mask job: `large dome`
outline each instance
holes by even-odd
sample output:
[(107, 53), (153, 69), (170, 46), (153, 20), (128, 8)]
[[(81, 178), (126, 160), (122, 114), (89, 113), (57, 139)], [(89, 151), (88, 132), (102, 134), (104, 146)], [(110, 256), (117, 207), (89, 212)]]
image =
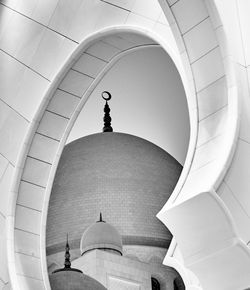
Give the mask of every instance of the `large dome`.
[(97, 222), (88, 227), (84, 233), (83, 233), (80, 246), (81, 254), (83, 254), (91, 250), (98, 249), (102, 249), (111, 251), (116, 252), (120, 254), (122, 254), (122, 241), (121, 237), (119, 233), (111, 224), (107, 223), (100, 218), (101, 219)]
[(182, 169), (181, 165), (169, 154), (157, 146), (148, 141), (138, 137), (121, 133), (106, 133), (90, 135), (79, 139), (65, 146), (57, 170), (50, 199), (47, 226), (47, 248), (48, 254), (58, 251), (64, 247), (65, 232), (70, 234), (73, 247), (79, 247), (80, 239), (82, 234), (98, 215), (100, 211), (104, 214), (106, 220), (112, 223), (122, 236), (124, 244), (160, 246), (167, 247), (172, 237), (170, 233), (162, 223), (157, 219), (156, 215), (168, 199), (174, 188)]

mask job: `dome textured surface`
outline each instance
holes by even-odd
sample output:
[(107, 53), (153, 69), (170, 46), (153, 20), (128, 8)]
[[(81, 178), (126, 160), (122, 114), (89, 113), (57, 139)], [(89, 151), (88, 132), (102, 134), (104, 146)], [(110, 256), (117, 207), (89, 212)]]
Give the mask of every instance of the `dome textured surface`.
[(87, 230), (83, 233), (80, 246), (81, 254), (94, 249), (108, 249), (117, 251), (121, 253), (122, 253), (122, 240), (120, 235), (116, 229), (111, 225), (105, 222), (98, 222), (85, 229)]
[(169, 198), (178, 180), (182, 167), (174, 158), (161, 148), (146, 140), (135, 136), (121, 133), (98, 133), (78, 139), (65, 146), (58, 167), (54, 181), (49, 206), (47, 225), (47, 249), (64, 247), (65, 233), (69, 233), (73, 245), (79, 244), (82, 234), (99, 216), (99, 212), (103, 213), (104, 220), (111, 223), (118, 230), (126, 244), (142, 244), (149, 240), (151, 244), (158, 240), (170, 242), (172, 235), (161, 222), (157, 219), (156, 215)]
[(94, 279), (88, 276), (78, 272), (72, 271), (68, 270), (70, 271), (61, 271), (50, 275), (49, 277), (51, 288), (53, 290), (107, 290), (104, 286)]

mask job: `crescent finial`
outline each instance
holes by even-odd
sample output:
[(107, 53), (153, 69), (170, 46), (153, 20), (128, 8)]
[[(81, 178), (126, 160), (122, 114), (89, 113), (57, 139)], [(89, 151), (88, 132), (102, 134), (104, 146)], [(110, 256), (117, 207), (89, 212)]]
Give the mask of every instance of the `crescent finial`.
[[(103, 91), (102, 94), (102, 98), (107, 101), (111, 100), (111, 96), (112, 97), (111, 93), (107, 91)], [(107, 95), (106, 97), (104, 96)]]

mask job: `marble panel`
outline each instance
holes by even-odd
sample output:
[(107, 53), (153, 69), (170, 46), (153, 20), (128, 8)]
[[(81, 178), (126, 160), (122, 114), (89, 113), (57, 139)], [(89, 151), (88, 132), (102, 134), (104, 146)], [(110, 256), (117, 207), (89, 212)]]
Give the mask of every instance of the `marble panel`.
[(211, 115), (199, 122), (199, 134), (197, 144), (197, 146), (200, 146), (209, 140), (225, 132), (227, 123), (228, 115), (228, 110), (227, 106), (226, 106), (215, 113)]
[(199, 119), (201, 120), (211, 114), (212, 114), (217, 111), (223, 107), (227, 105), (228, 101), (227, 94), (227, 90), (226, 77), (222, 77), (212, 84), (203, 90), (198, 93), (197, 96), (199, 112)]
[(208, 142), (207, 142), (198, 148), (197, 148), (192, 165), (192, 167), (191, 172), (196, 170), (215, 160), (220, 158), (223, 154), (223, 151), (225, 147), (224, 136), (225, 135), (221, 135), (215, 138), (214, 138)]
[(150, 19), (145, 17), (138, 14), (133, 13), (129, 13), (128, 17), (126, 21), (126, 23), (127, 25), (143, 27), (144, 28), (152, 29), (156, 22)]
[(31, 233), (25, 232), (21, 230), (17, 229), (15, 229), (14, 237), (15, 241), (15, 252), (35, 257), (40, 257), (40, 237), (39, 235), (35, 235)]
[(17, 95), (26, 67), (17, 61), (13, 58), (2, 51), (0, 51), (0, 83), (1, 99), (8, 103), (8, 100), (12, 98)]
[(218, 12), (217, 7), (216, 7), (214, 2), (209, 0), (205, 0), (205, 3), (210, 17), (212, 22), (212, 24), (214, 28), (215, 29), (221, 26), (222, 26), (221, 18)]
[(239, 14), (237, 1), (231, 1), (219, 0), (221, 1), (216, 1), (216, 6), (223, 23), (223, 28), (226, 34), (227, 40), (230, 46), (230, 52), (233, 56), (233, 60), (243, 65), (247, 64), (246, 63), (245, 60), (244, 49), (242, 43), (242, 33), (239, 18)]
[[(9, 26), (9, 22), (11, 22), (11, 19), (14, 17), (15, 13), (15, 12), (7, 7), (2, 5), (0, 5), (0, 16), (1, 14), (0, 21), (0, 42), (1, 44), (1, 39), (4, 32), (8, 27)], [(2, 0), (2, 1), (0, 0), (0, 4), (5, 0)]]
[(73, 67), (73, 69), (74, 69), (88, 75), (92, 77), (96, 77), (100, 71), (104, 68), (107, 63), (106, 61), (103, 61), (100, 59), (84, 53), (75, 64)]
[(115, 47), (119, 49), (120, 50), (126, 50), (134, 46), (134, 44), (128, 40), (125, 39), (121, 36), (123, 35), (113, 35), (111, 36), (105, 37), (102, 41), (109, 44), (110, 45)]
[(0, 268), (0, 281), (7, 283), (9, 280), (8, 270), (7, 263), (8, 263), (7, 258), (7, 253), (6, 234), (6, 221), (4, 217), (0, 214), (0, 227), (1, 231), (0, 240), (0, 255), (1, 259)]
[(49, 82), (34, 72), (6, 54), (0, 51), (0, 83), (1, 97), (6, 103), (12, 107), (27, 119), (30, 120), (32, 119), (39, 105), (41, 100), (45, 93), (48, 87)]
[(0, 155), (0, 182), (7, 168), (9, 162), (4, 156)]
[(60, 0), (57, 5), (53, 14), (53, 15), (50, 20), (49, 27), (56, 31), (57, 31), (64, 35), (68, 36), (70, 27), (78, 10), (81, 5), (83, 5), (83, 1), (81, 0), (67, 1), (69, 0)]
[(238, 0), (234, 2), (237, 2), (236, 7), (238, 8), (239, 26), (241, 33), (244, 50), (246, 64), (247, 66), (250, 65), (250, 21), (249, 16), (250, 6), (250, 2), (247, 0)]
[(12, 180), (14, 172), (14, 167), (10, 164), (9, 163), (1, 179), (0, 184), (0, 201), (1, 199), (0, 206), (0, 211), (3, 215), (7, 215), (8, 211), (9, 200), (10, 192), (12, 184)]
[(23, 275), (32, 278), (36, 279), (41, 280), (43, 279), (42, 274), (41, 267), (41, 263), (40, 259), (31, 256), (23, 255), (25, 254), (16, 253), (15, 256), (16, 271), (18, 275)]
[(244, 141), (239, 140), (235, 155), (234, 156), (233, 161), (231, 165), (225, 178), (226, 183), (232, 191), (234, 195), (237, 199), (241, 206), (248, 215), (250, 215), (249, 191), (250, 186), (249, 171), (250, 148), (250, 144)]
[(121, 25), (125, 23), (127, 18), (129, 14), (129, 11), (110, 5), (105, 2), (100, 2), (97, 13), (99, 14), (99, 17), (96, 19), (95, 30), (103, 29), (105, 27), (113, 26), (117, 25)]
[(109, 3), (124, 9), (131, 10), (136, 0), (106, 0), (103, 2)]
[[(1, 138), (0, 149), (1, 154), (7, 158), (11, 162), (15, 165), (17, 158), (18, 154), (21, 148), (20, 144), (22, 144), (28, 127), (28, 123), (23, 117), (18, 114), (11, 108), (4, 103), (0, 101), (0, 134)], [(12, 129), (15, 128), (15, 130)]]
[(51, 81), (55, 76), (59, 69), (62, 65), (67, 59), (73, 51), (76, 48), (77, 44), (57, 33), (50, 30), (46, 30), (43, 35), (32, 61), (31, 62), (31, 67), (38, 72)]
[(41, 290), (45, 290), (44, 285), (44, 281), (35, 279), (21, 275), (17, 275), (18, 282), (21, 287), (27, 287), (28, 289)]
[(27, 65), (29, 65), (34, 54), (43, 35), (44, 27), (33, 21), (21, 15), (22, 14), (15, 13), (11, 19), (6, 26), (1, 36), (1, 48), (5, 51), (12, 55)]
[(125, 32), (119, 35), (127, 41), (131, 43), (135, 46), (145, 45), (152, 44), (156, 44), (156, 42), (152, 39), (146, 36), (138, 34), (134, 34)]
[(56, 154), (56, 152), (58, 148), (58, 142), (50, 138), (48, 138), (45, 136), (39, 134), (35, 134), (35, 135), (32, 142), (30, 150), (28, 155), (35, 158), (39, 159), (52, 164)]
[[(190, 268), (199, 278), (201, 284), (205, 286), (204, 289), (222, 290), (249, 289), (249, 279), (248, 270), (250, 266), (249, 258), (249, 254), (244, 244), (236, 238), (226, 241), (220, 245), (220, 249), (217, 249), (217, 251), (210, 255), (208, 254), (207, 256), (193, 264)], [(234, 278), (236, 277), (240, 277), (239, 279)], [(209, 272), (212, 275), (208, 275)], [(215, 220), (215, 225), (217, 222)], [(229, 265), (231, 266), (224, 266)]]
[(136, 0), (131, 10), (133, 12), (144, 16), (156, 21), (159, 17), (161, 13), (161, 7), (158, 1), (150, 1), (140, 0)]
[(121, 51), (117, 48), (113, 46), (108, 44), (101, 41), (98, 41), (87, 49), (86, 52), (91, 55), (99, 58), (105, 61), (109, 61), (116, 55)]
[(50, 112), (46, 111), (42, 119), (38, 128), (37, 132), (57, 140), (60, 140), (65, 130), (68, 123), (68, 119), (65, 118)]
[(195, 80), (196, 85), (196, 89), (198, 92), (214, 82), (220, 78), (224, 75), (224, 69), (220, 52), (219, 48), (216, 48), (192, 64), (192, 68)]
[(175, 17), (179, 27), (182, 33), (185, 33), (192, 28), (208, 17), (208, 12), (205, 5), (203, 0), (181, 0), (177, 2), (171, 7), (171, 8)]
[(51, 167), (51, 165), (35, 159), (28, 157), (26, 160), (26, 162), (24, 170), (22, 179), (25, 181), (41, 186), (46, 187), (50, 171)]
[[(49, 23), (56, 8), (59, 1), (60, 0), (36, 0), (36, 6), (32, 13), (31, 18), (38, 22), (44, 24), (42, 25), (48, 26)], [(25, 1), (27, 0), (23, 0)]]
[(237, 196), (234, 196), (233, 192), (227, 186), (224, 181), (217, 192), (230, 211), (234, 220), (236, 224), (237, 229), (241, 238), (247, 243), (250, 241), (250, 230), (249, 226), (250, 220), (250, 216), (246, 213), (237, 199)]
[(187, 50), (191, 64), (193, 62), (204, 55), (211, 50), (215, 48), (218, 44), (215, 33), (210, 18), (207, 18), (184, 35), (184, 39)]
[(86, 1), (82, 1), (82, 4), (78, 6), (73, 18), (69, 21), (72, 21), (70, 26), (68, 28), (68, 34), (70, 38), (76, 40), (74, 41), (80, 42), (86, 37), (95, 31), (95, 27), (97, 20), (99, 16), (100, 5), (102, 4), (101, 1), (97, 0), (84, 0)]
[(93, 80), (94, 79), (90, 77), (82, 74), (78, 72), (71, 70), (70, 70), (65, 77), (59, 86), (59, 88), (61, 88), (63, 90), (79, 97), (81, 97), (87, 89)]
[(163, 39), (174, 51), (178, 51), (178, 49), (177, 45), (176, 40), (173, 34), (172, 30), (173, 29), (168, 26), (161, 23), (157, 22), (154, 26), (153, 30), (160, 35)]
[(239, 86), (238, 87), (238, 93), (240, 97), (241, 95), (241, 114), (240, 119), (241, 117), (240, 134), (240, 138), (244, 139), (245, 141), (250, 142), (250, 132), (249, 128), (250, 124), (250, 101), (249, 97), (250, 93), (249, 87), (250, 89), (250, 67), (246, 68), (240, 65), (236, 66), (235, 64), (235, 68), (238, 67), (237, 71), (237, 78)]
[(48, 106), (48, 111), (53, 112), (62, 116), (69, 118), (71, 117), (74, 111), (79, 103), (79, 98), (68, 93), (60, 90), (57, 90), (55, 93)]
[(35, 234), (39, 235), (40, 234), (41, 220), (41, 212), (18, 205), (17, 205), (16, 209), (15, 222), (15, 228), (21, 230), (29, 232)]
[(180, 194), (177, 199), (177, 202), (183, 202), (183, 201), (193, 197), (202, 192), (209, 191), (214, 183), (220, 172), (220, 164), (218, 160), (215, 160), (198, 169), (194, 171), (190, 174), (189, 175), (182, 189)]
[(21, 181), (19, 189), (18, 197), (17, 202), (19, 204), (36, 210), (41, 211), (43, 207), (45, 191), (45, 188), (39, 186), (23, 181)]
[(24, 73), (21, 77), (21, 83), (18, 90), (17, 94), (10, 97), (9, 104), (24, 116), (27, 120), (32, 120), (39, 107), (40, 104), (48, 89), (50, 82), (28, 68), (27, 68)]

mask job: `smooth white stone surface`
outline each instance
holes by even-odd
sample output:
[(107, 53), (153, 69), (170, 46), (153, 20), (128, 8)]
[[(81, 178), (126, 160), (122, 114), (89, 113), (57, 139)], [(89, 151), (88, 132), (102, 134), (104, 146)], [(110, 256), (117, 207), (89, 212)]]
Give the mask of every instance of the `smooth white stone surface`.
[(45, 77), (50, 80), (55, 76), (59, 69), (72, 52), (76, 48), (77, 44), (60, 35), (55, 32), (48, 30), (47, 29), (44, 33), (40, 43), (31, 63), (31, 67), (36, 71), (37, 71)]
[[(21, 148), (21, 143), (22, 145), (28, 126), (28, 122), (24, 118), (19, 115), (7, 105), (0, 101), (0, 134), (1, 138), (0, 147), (0, 153), (5, 157), (11, 162), (15, 164), (17, 159), (18, 153)], [(15, 130), (12, 129), (15, 128)]]
[(219, 48), (216, 48), (192, 64), (192, 68), (196, 84), (196, 88), (198, 92), (206, 87), (220, 78), (224, 75), (224, 70)]
[(32, 233), (25, 232), (21, 230), (17, 229), (15, 229), (15, 242), (16, 240), (15, 247), (15, 251), (18, 253), (36, 257), (40, 257), (40, 236), (32, 234)]
[(38, 128), (37, 132), (57, 140), (60, 140), (67, 125), (68, 121), (69, 120), (65, 118), (57, 115), (53, 113), (49, 112), (46, 111)]
[(101, 41), (98, 41), (87, 49), (86, 52), (87, 53), (93, 56), (95, 56), (107, 62), (111, 60), (111, 58), (118, 54), (120, 51), (119, 49), (113, 46), (108, 44)]
[(0, 201), (1, 199), (0, 206), (0, 213), (4, 215), (7, 215), (8, 211), (9, 199), (8, 193), (10, 192), (12, 183), (12, 180), (14, 172), (14, 167), (9, 163), (0, 181)]
[(160, 16), (161, 12), (161, 8), (157, 0), (150, 1), (140, 0), (136, 0), (132, 8), (132, 12), (145, 16), (153, 20), (157, 20)]
[(100, 71), (104, 68), (107, 63), (108, 62), (103, 61), (100, 59), (84, 53), (77, 61), (73, 67), (73, 69), (74, 69), (88, 75), (92, 77), (96, 77)]
[(199, 134), (197, 144), (197, 146), (200, 146), (209, 140), (223, 133), (223, 131), (224, 133), (226, 128), (228, 115), (227, 116), (228, 110), (227, 106), (218, 111), (199, 122)]
[(232, 191), (236, 195), (238, 200), (242, 207), (249, 216), (250, 214), (249, 191), (250, 186), (249, 171), (250, 146), (250, 144), (246, 142), (239, 140), (235, 155), (231, 166), (225, 178), (225, 181), (228, 185)]
[(51, 169), (51, 165), (35, 159), (28, 157), (26, 161), (26, 162), (23, 174), (23, 180), (26, 181), (45, 187), (46, 187), (50, 170)]
[(199, 119), (201, 120), (206, 117), (210, 115), (227, 105), (228, 102), (227, 97), (227, 92), (226, 79), (227, 78), (223, 77), (206, 88), (198, 93), (197, 96), (199, 112)]
[(17, 253), (15, 253), (15, 258), (17, 270), (17, 274), (26, 276), (37, 279), (42, 280), (42, 275), (41, 268), (40, 259), (33, 257)]
[(56, 141), (46, 137), (39, 134), (35, 134), (34, 139), (33, 139), (29, 153), (29, 156), (39, 159), (52, 164), (55, 157), (59, 142)]
[(212, 49), (216, 47), (218, 44), (212, 25), (210, 18), (207, 18), (184, 35), (184, 39), (185, 43), (191, 63), (193, 62), (204, 55)]
[(39, 186), (23, 181), (21, 181), (20, 186), (17, 202), (18, 204), (37, 210), (42, 211), (43, 207), (44, 199), (45, 189)]
[(31, 209), (21, 206), (17, 205), (16, 209), (16, 213), (15, 220), (16, 220), (15, 225), (16, 228), (22, 230), (35, 234), (38, 234), (38, 236), (40, 232), (41, 218), (41, 212)]
[(245, 241), (243, 242), (248, 243), (250, 240), (250, 229), (249, 227), (250, 219), (249, 215), (245, 212), (238, 200), (237, 197), (237, 193), (235, 194), (231, 191), (229, 187), (223, 182), (217, 192), (226, 205), (230, 211), (236, 224), (240, 237)]
[(203, 0), (180, 0), (175, 4), (171, 7), (171, 8), (179, 26), (182, 33), (186, 32), (190, 29), (195, 26), (207, 17), (208, 17), (208, 13)]
[(71, 70), (70, 70), (65, 77), (61, 83), (59, 87), (60, 88), (79, 97), (81, 97), (93, 80), (92, 78), (75, 71)]

